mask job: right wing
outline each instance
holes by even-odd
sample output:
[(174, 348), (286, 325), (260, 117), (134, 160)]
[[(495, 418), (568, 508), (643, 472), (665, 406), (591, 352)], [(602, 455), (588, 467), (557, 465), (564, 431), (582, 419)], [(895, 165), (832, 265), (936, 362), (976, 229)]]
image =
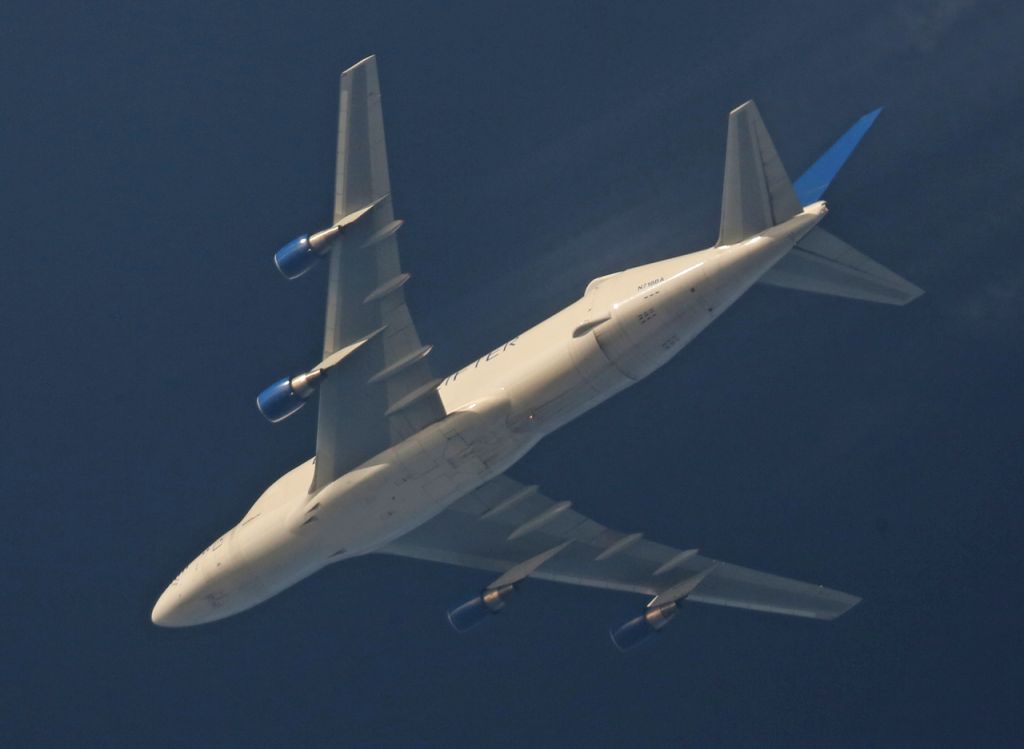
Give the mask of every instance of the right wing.
[(422, 345), (406, 305), (402, 288), (410, 275), (402, 272), (395, 233), (402, 222), (394, 220), (375, 56), (369, 57), (342, 73), (337, 153), (334, 222), (372, 205), (373, 209), (340, 236), (330, 251), (327, 307), (323, 359), (367, 338), (345, 365), (333, 369), (320, 387), (314, 490), (327, 484), (377, 454), (445, 415), (426, 357), (431, 347)]
[(626, 534), (612, 530), (572, 510), (569, 502), (554, 502), (536, 489), (501, 475), (459, 500), (437, 516), (387, 546), (380, 552), (504, 573), (571, 540), (529, 576), (558, 582), (640, 593), (650, 596), (668, 596), (702, 573), (708, 573), (687, 599), (712, 604), (820, 619), (834, 619), (861, 601), (858, 597), (827, 588), (721, 562), (697, 554), (695, 550), (682, 550), (644, 539), (640, 534)]

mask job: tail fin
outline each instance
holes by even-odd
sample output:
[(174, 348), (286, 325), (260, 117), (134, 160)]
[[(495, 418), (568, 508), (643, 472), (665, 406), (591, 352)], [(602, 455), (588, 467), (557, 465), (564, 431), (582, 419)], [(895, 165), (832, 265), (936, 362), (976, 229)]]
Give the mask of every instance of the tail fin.
[(753, 101), (748, 101), (731, 112), (729, 120), (720, 234), (718, 244), (723, 245), (737, 243), (766, 229), (784, 222), (802, 210), (796, 193)]
[[(818, 226), (798, 241), (795, 247), (761, 278), (761, 282), (781, 287), (886, 304), (905, 305), (922, 294), (923, 290)], [(807, 205), (820, 199), (831, 182), (881, 112), (878, 108), (860, 118), (808, 169), (800, 176), (793, 187), (799, 204)]]
[(853, 299), (898, 305), (905, 305), (922, 294), (922, 289), (858, 251), (843, 241), (818, 226), (798, 241), (794, 248), (760, 279), (762, 283), (788, 288)]

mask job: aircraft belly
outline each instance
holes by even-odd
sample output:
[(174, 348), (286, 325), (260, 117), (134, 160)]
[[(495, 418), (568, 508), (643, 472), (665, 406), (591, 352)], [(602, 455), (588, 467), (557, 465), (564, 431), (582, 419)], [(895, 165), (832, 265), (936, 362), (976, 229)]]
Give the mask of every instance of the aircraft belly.
[(513, 432), (507, 425), (509, 402), (503, 396), (480, 399), (389, 449), (360, 470), (372, 471), (372, 481), (352, 482), (343, 476), (308, 501), (318, 518), (314, 523), (329, 547), (326, 555), (331, 561), (367, 553), (397, 538), (438, 514), (454, 501), (505, 470), (523, 455), (539, 438), (534, 435)]
[(509, 404), (505, 397), (482, 398), (375, 457), (313, 495), (307, 493), (312, 461), (302, 464), (273, 485), (236, 527), (213, 543), (177, 577), (158, 603), (164, 623), (174, 626), (217, 620), (253, 607), (312, 574), (330, 562), (372, 551), (418, 526), (473, 489), (507, 469), (540, 438), (534, 434), (512, 432), (507, 423)]

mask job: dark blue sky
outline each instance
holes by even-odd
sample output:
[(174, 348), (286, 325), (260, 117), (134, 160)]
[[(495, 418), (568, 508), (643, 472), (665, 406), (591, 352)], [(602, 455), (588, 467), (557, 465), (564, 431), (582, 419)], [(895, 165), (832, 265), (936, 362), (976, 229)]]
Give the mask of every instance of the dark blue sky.
[[(3, 426), (0, 743), (6, 746), (620, 746), (636, 743), (730, 747), (1019, 746), (1021, 687), (1022, 379), (1024, 152), (1024, 8), (1013, 3), (918, 2), (642, 4), (454, 3), (7, 3), (0, 12), (2, 195), (6, 251), (0, 305), (8, 367)], [(625, 656), (612, 649), (605, 630), (643, 604), (637, 597), (533, 583), (504, 615), (463, 637), (449, 630), (442, 610), (488, 581), (472, 571), (384, 558), (363, 558), (325, 571), (251, 612), (212, 626), (173, 632), (152, 627), (148, 612), (163, 587), (199, 550), (237, 520), (271, 480), (312, 453), (315, 409), (272, 428), (258, 416), (252, 397), (263, 385), (314, 360), (323, 333), (323, 276), (288, 285), (270, 263), (277, 245), (330, 219), (338, 72), (371, 52), (379, 56), (396, 210), (408, 222), (401, 239), (413, 311), (439, 371), (456, 368), (573, 300), (593, 276), (711, 244), (717, 225), (727, 111), (754, 97), (794, 177), (857, 117), (883, 104), (884, 113), (829, 192), (827, 228), (924, 287), (927, 295), (902, 310), (759, 287), (657, 375), (546, 440), (512, 472), (608, 524), (757, 568), (828, 584), (864, 596), (865, 602), (831, 625), (692, 604), (654, 646)]]

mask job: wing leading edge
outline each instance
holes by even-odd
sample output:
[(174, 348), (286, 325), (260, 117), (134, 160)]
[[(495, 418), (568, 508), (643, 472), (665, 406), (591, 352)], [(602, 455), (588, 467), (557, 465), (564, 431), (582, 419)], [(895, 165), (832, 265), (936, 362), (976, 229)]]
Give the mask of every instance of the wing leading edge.
[(533, 488), (505, 476), (499, 476), (460, 500), (428, 522), (380, 550), (385, 553), (502, 573), (566, 541), (572, 542), (529, 575), (553, 581), (671, 598), (675, 590), (698, 575), (705, 575), (687, 600), (726, 606), (819, 619), (834, 619), (858, 603), (860, 598), (839, 591), (762, 572), (708, 558), (690, 550), (682, 550), (644, 539), (640, 534), (624, 534), (608, 528), (571, 509), (568, 502), (557, 503)]
[(427, 359), (430, 349), (421, 342), (405, 302), (403, 286), (411, 277), (401, 269), (396, 233), (402, 222), (395, 220), (391, 196), (376, 59), (369, 57), (342, 73), (341, 80), (334, 215), (335, 224), (372, 206), (359, 221), (339, 232), (330, 251), (327, 307), (323, 353), (324, 360), (355, 342), (369, 338), (356, 355), (332, 371), (320, 388), (314, 489), (322, 487), (373, 456), (445, 415)]

